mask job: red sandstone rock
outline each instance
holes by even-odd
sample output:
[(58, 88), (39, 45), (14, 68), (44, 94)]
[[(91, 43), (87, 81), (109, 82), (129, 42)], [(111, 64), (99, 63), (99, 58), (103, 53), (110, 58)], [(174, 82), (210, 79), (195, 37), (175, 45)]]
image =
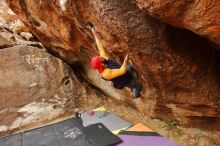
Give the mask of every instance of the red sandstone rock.
[(218, 0), (137, 0), (138, 4), (139, 7), (145, 10), (151, 15), (164, 21), (177, 27), (184, 28), (188, 29), (200, 35), (208, 38), (219, 45), (220, 45), (220, 1)]
[(13, 11), (6, 5), (5, 0), (0, 0), (0, 26), (1, 26), (5, 25), (4, 26), (9, 28), (15, 32), (19, 33), (24, 32), (29, 32), (29, 29), (21, 22)]
[[(38, 1), (20, 0), (7, 0), (9, 6), (49, 50), (54, 54), (64, 59), (69, 63), (73, 63), (81, 64), (85, 71), (83, 75), (90, 82), (108, 94), (120, 100), (126, 100), (147, 114), (153, 117), (165, 119), (175, 119), (181, 124), (192, 126), (198, 126), (212, 128), (219, 128), (220, 116), (220, 100), (219, 77), (220, 69), (219, 52), (215, 51), (208, 40), (202, 38), (186, 30), (179, 30), (149, 16), (137, 6), (135, 2), (131, 0), (114, 0), (110, 1), (93, 0), (89, 1), (85, 0), (66, 1), (68, 2), (45, 0)], [(109, 82), (104, 81), (97, 72), (90, 69), (89, 62), (91, 56), (98, 53), (95, 49), (94, 39), (89, 31), (84, 27), (87, 21), (94, 23), (108, 51), (115, 60), (120, 61), (128, 53), (135, 67), (140, 74), (144, 88), (141, 99), (131, 100), (131, 93), (128, 89), (120, 90), (114, 89)], [(203, 29), (197, 33), (211, 37), (213, 31), (213, 39), (217, 44), (219, 38), (217, 29), (209, 29), (208, 33)], [(179, 17), (178, 21), (171, 21), (177, 26), (181, 25), (180, 21), (185, 21), (183, 18)], [(195, 19), (195, 25), (206, 24), (200, 19)], [(163, 12), (169, 16), (172, 12), (163, 11), (163, 8), (159, 13)], [(194, 21), (195, 18), (189, 17), (187, 21)], [(173, 3), (176, 9), (178, 3)], [(214, 26), (209, 28), (219, 28)], [(196, 26), (195, 33), (198, 28)]]

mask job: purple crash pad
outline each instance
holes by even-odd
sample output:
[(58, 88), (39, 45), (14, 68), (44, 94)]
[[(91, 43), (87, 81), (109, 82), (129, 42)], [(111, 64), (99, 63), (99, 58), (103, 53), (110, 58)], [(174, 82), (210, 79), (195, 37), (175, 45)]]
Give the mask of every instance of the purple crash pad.
[(119, 144), (115, 145), (118, 146), (180, 146), (176, 144), (170, 140), (165, 138), (161, 136), (142, 136), (126, 135), (118, 135), (118, 137), (120, 137), (123, 142)]

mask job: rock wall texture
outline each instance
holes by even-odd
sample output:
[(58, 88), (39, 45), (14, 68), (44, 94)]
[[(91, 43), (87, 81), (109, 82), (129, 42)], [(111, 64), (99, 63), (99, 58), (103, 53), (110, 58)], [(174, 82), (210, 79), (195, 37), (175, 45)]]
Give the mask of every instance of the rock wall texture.
[[(175, 28), (148, 15), (146, 11), (140, 9), (135, 1), (131, 0), (75, 0), (59, 1), (43, 0), (39, 1), (19, 0), (7, 0), (8, 5), (29, 28), (32, 33), (54, 54), (71, 64), (76, 64), (84, 70), (81, 74), (90, 82), (107, 94), (121, 100), (131, 103), (143, 112), (153, 117), (165, 119), (173, 119), (184, 125), (205, 127), (213, 129), (218, 129), (220, 120), (220, 90), (219, 85), (220, 81), (219, 54), (208, 40), (200, 37), (189, 31)], [(141, 99), (131, 100), (131, 93), (128, 89), (120, 90), (114, 89), (110, 83), (101, 79), (97, 72), (91, 70), (89, 61), (93, 54), (98, 54), (91, 32), (84, 27), (87, 21), (94, 23), (99, 34), (112, 58), (120, 62), (127, 52), (134, 66), (140, 74), (142, 84), (145, 85)], [(219, 24), (215, 27), (204, 27), (197, 34), (206, 35), (212, 40), (217, 43), (219, 38), (218, 33)], [(206, 26), (213, 26), (208, 24), (208, 20), (196, 19), (195, 24), (203, 24)], [(180, 17), (175, 25), (185, 20)], [(219, 15), (214, 18), (214, 13), (212, 19), (218, 21)], [(161, 15), (167, 11), (160, 10)], [(139, 1), (140, 6), (145, 6)], [(206, 9), (201, 10), (204, 14)], [(181, 8), (176, 11), (183, 11)]]
[(45, 124), (47, 122), (73, 111), (73, 107), (77, 107), (77, 100), (85, 95), (85, 89), (78, 81), (70, 67), (62, 61), (46, 52), (45, 48), (38, 43), (26, 41), (17, 35), (0, 27), (0, 103), (0, 137), (8, 132), (12, 132), (16, 130), (20, 130), (25, 127), (36, 124), (41, 122)]
[(19, 33), (24, 32), (29, 32), (29, 30), (21, 21), (16, 15), (7, 5), (4, 0), (0, 0), (0, 25), (3, 26), (4, 26), (10, 29), (15, 32)]
[(137, 0), (138, 4), (139, 7), (147, 11), (148, 13), (149, 14), (162, 20), (177, 27), (190, 29), (191, 30), (196, 33), (202, 36), (206, 37), (210, 39), (217, 44), (220, 45), (220, 1), (218, 0), (177, 0), (166, 0), (168, 1), (160, 0)]

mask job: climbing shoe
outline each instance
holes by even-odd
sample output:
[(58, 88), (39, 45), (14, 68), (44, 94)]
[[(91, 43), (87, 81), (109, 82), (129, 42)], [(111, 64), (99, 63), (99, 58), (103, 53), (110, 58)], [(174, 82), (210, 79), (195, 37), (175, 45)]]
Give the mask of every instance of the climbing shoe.
[(90, 29), (94, 28), (94, 26), (91, 22), (87, 22), (86, 24), (86, 28)]

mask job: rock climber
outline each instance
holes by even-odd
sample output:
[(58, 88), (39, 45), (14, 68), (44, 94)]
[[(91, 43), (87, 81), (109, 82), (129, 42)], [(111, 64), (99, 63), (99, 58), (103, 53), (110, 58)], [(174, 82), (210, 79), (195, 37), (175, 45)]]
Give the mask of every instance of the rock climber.
[(107, 52), (106, 52), (96, 31), (93, 24), (89, 22), (88, 24), (87, 22), (87, 28), (91, 29), (92, 32), (95, 38), (96, 43), (99, 50), (100, 56), (96, 56), (92, 57), (91, 62), (91, 67), (99, 72), (103, 79), (114, 82), (113, 83), (113, 86), (118, 89), (122, 89), (125, 87), (127, 87), (133, 90), (132, 99), (137, 98), (141, 96), (140, 91), (141, 93), (142, 88), (142, 84), (138, 81), (133, 74), (134, 70), (134, 68), (130, 65), (128, 65), (128, 56), (127, 54), (121, 66), (120, 64), (119, 64), (111, 59), (110, 58)]

